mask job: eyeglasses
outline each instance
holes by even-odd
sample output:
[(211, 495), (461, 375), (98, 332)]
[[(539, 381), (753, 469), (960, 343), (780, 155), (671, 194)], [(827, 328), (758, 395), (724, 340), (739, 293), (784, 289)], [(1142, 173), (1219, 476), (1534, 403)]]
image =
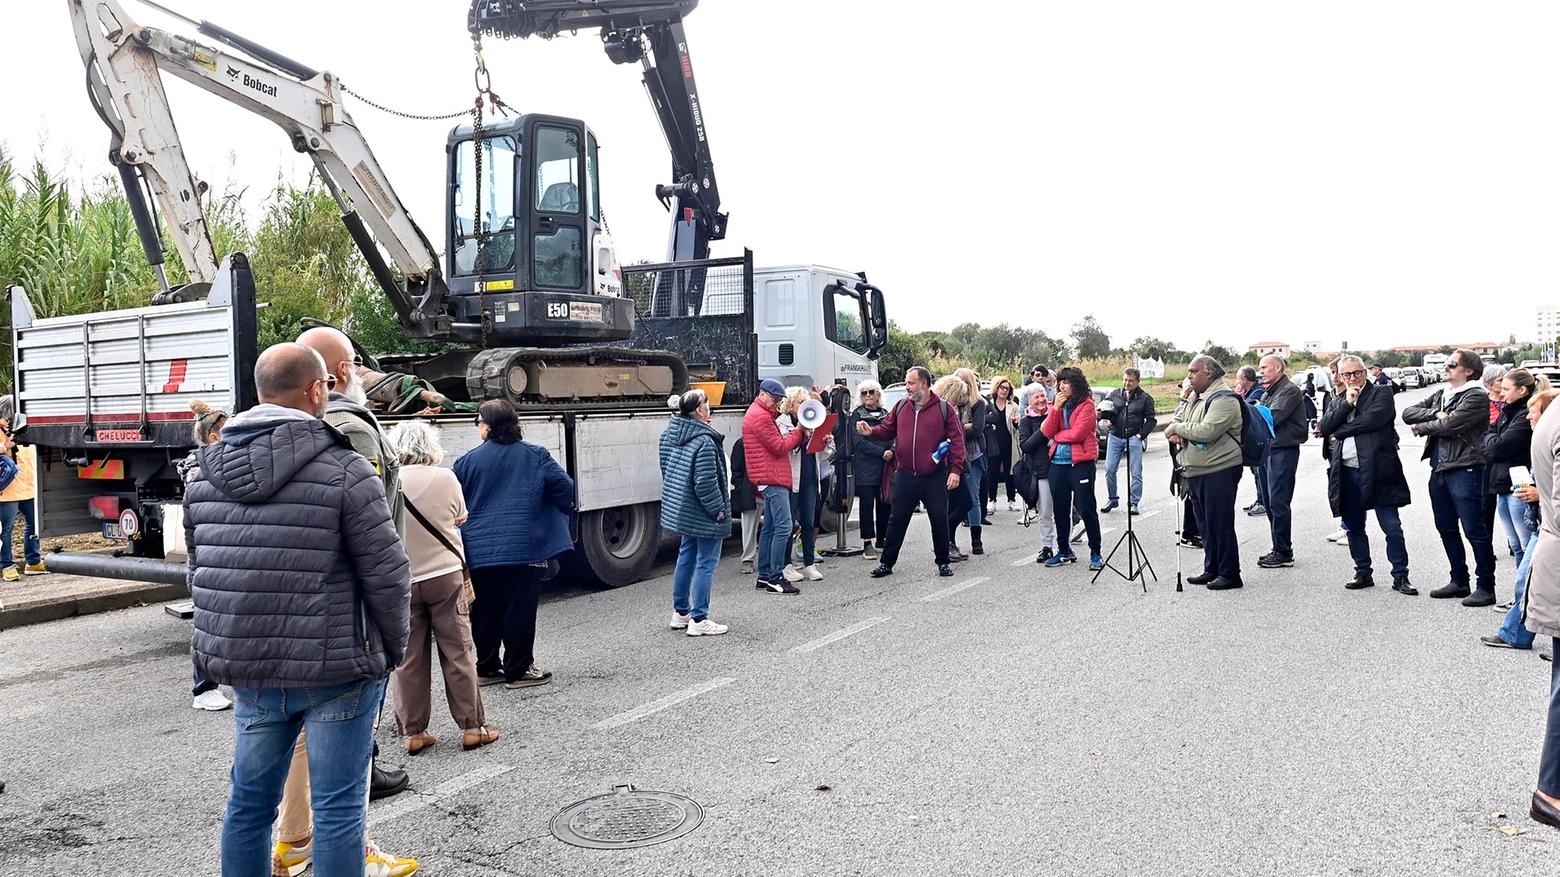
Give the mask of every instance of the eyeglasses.
[(477, 426), (481, 426), (483, 422), (481, 416), (477, 415), (474, 419), (473, 423)]
[(1363, 370), (1356, 370), (1352, 371), (1346, 371), (1340, 373), (1343, 378), (1357, 378), (1362, 377), (1367, 373)]
[(324, 383), (328, 390), (333, 390), (337, 382), (337, 378), (333, 375), (328, 375), (325, 378), (319, 379), (312, 383)]

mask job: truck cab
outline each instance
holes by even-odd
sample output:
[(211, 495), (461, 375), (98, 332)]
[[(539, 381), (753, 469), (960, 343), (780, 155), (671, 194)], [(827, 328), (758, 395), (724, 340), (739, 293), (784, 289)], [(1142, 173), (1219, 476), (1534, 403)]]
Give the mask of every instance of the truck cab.
[(828, 386), (843, 378), (854, 395), (858, 382), (876, 377), (875, 361), (887, 342), (887, 320), (881, 293), (856, 274), (816, 265), (794, 265), (754, 269), (754, 325), (758, 342), (758, 378), (773, 378), (788, 386)]

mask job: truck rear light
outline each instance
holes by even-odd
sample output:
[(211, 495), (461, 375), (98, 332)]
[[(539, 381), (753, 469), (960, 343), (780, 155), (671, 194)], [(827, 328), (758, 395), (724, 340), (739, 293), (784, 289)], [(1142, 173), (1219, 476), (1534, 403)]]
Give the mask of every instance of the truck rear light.
[(121, 499), (116, 496), (95, 496), (88, 500), (89, 512), (94, 519), (108, 521), (113, 521), (119, 518), (121, 510)]

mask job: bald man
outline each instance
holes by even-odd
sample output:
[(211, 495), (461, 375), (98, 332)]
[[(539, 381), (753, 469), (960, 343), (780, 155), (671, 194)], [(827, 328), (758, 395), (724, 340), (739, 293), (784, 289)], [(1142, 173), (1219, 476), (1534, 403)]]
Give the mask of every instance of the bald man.
[[(417, 863), (385, 855), (370, 843), (365, 854), (366, 809), (376, 718), (389, 673), (404, 658), (409, 636), (410, 566), (378, 476), (338, 431), (324, 424), (331, 377), (316, 350), (289, 342), (268, 348), (256, 361), (254, 380), (261, 404), (238, 414), (223, 428), (221, 440), (198, 451), (199, 468), (185, 492), (188, 583), (196, 608), (191, 657), (213, 681), (234, 686), (236, 739), (231, 789), (221, 835), (221, 874), (262, 874), (284, 854), (284, 867), (312, 860), (318, 874), (408, 874)], [(271, 830), (295, 750), (305, 752), (313, 800), (321, 803), (308, 839), (290, 845), (284, 818), (282, 851), (271, 847)]]
[(390, 447), (376, 416), (366, 407), (367, 399), (355, 353), (349, 338), (338, 330), (326, 326), (306, 330), (298, 339), (298, 343), (315, 351), (322, 357), (328, 370), (335, 377), (335, 386), (329, 396), (329, 407), (323, 418), (347, 436), (355, 450), (366, 458), (380, 476), (399, 532), (405, 535), (404, 505), (399, 486), (399, 457)]
[(1291, 503), (1295, 487), (1299, 460), (1299, 445), (1309, 440), (1310, 428), (1304, 404), (1304, 391), (1286, 376), (1284, 358), (1270, 354), (1262, 359), (1258, 370), (1265, 390), (1258, 404), (1270, 411), (1273, 427), (1273, 436), (1266, 456), (1260, 464), (1265, 492), (1265, 503), (1270, 524), (1271, 550), (1257, 560), (1261, 568), (1293, 567)]

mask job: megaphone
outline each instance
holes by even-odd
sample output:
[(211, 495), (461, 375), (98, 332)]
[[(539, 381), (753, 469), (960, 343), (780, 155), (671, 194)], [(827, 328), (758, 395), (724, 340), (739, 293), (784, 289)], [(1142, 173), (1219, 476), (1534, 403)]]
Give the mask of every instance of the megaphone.
[(827, 416), (827, 409), (821, 401), (809, 399), (798, 408), (797, 414), (799, 425), (809, 429), (815, 429), (823, 424)]

